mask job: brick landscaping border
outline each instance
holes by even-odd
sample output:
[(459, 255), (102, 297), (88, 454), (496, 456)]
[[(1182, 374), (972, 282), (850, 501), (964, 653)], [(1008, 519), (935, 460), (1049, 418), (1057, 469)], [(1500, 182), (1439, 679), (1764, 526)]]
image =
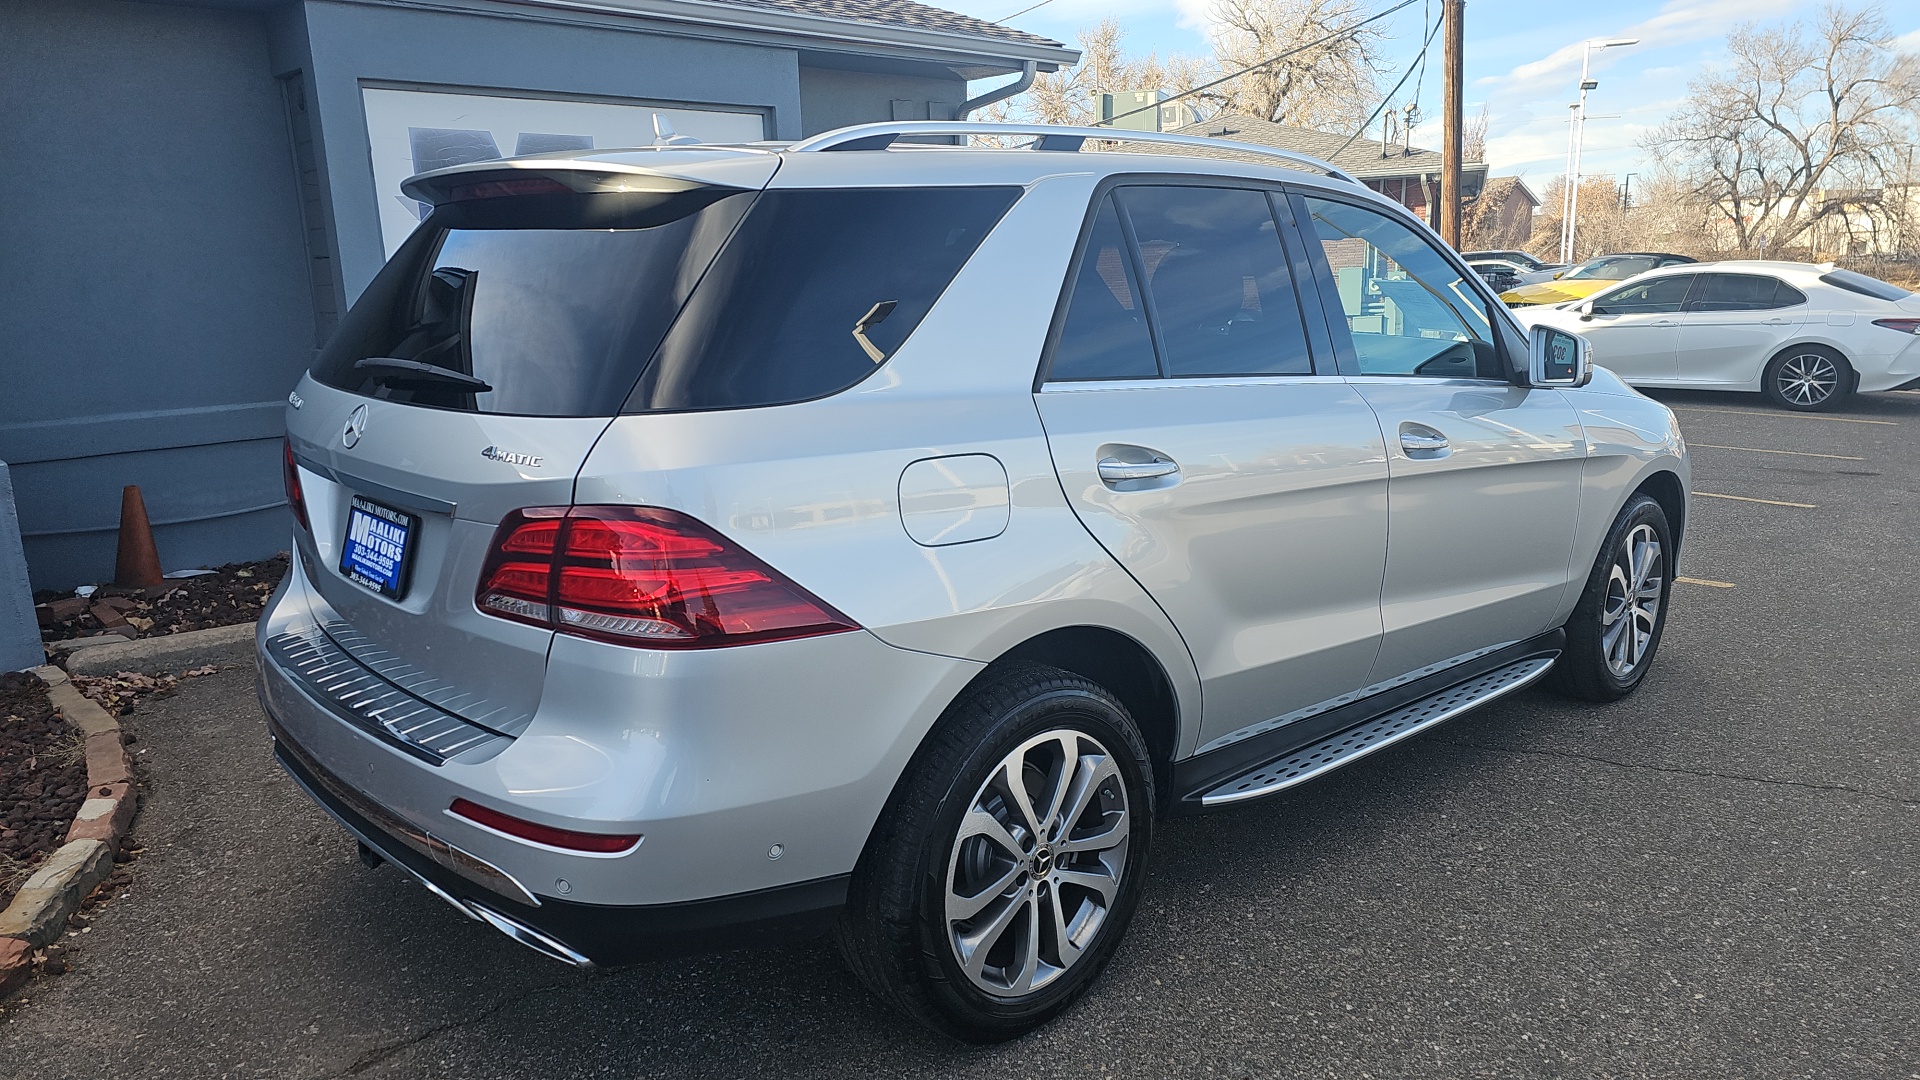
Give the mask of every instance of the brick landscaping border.
[(117, 719), (78, 691), (60, 668), (48, 665), (33, 670), (48, 686), (47, 694), (54, 708), (84, 735), (89, 791), (69, 830), (65, 844), (50, 855), (30, 877), (0, 917), (0, 999), (12, 994), (30, 981), (34, 952), (54, 942), (64, 930), (67, 917), (79, 908), (91, 891), (113, 871), (113, 859), (130, 827), (136, 805), (132, 771)]

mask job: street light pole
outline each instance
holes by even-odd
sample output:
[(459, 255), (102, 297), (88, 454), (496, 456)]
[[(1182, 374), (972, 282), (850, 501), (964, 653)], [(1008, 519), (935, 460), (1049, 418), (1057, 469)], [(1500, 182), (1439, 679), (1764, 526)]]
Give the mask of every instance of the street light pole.
[(1573, 262), (1577, 223), (1580, 162), (1584, 136), (1586, 92), (1597, 87), (1597, 81), (1590, 77), (1591, 52), (1601, 49), (1639, 44), (1639, 39), (1616, 39), (1600, 41), (1588, 40), (1583, 42), (1583, 58), (1577, 103), (1571, 105), (1569, 160), (1564, 193), (1560, 261), (1567, 264)]

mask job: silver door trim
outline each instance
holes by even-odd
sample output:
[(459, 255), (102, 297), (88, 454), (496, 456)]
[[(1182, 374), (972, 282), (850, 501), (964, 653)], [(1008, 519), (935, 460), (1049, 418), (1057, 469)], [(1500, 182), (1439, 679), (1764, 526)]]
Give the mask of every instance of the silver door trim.
[(1203, 376), (1110, 380), (1059, 381), (1044, 383), (1039, 393), (1073, 393), (1109, 390), (1142, 390), (1202, 385), (1240, 386), (1255, 385), (1334, 385), (1350, 382), (1346, 377), (1337, 375), (1300, 374), (1292, 375)]

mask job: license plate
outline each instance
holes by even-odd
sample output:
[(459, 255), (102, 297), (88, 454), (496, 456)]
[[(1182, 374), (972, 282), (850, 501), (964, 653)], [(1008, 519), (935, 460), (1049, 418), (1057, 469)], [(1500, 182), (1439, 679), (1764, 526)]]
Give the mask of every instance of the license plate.
[(341, 573), (353, 581), (391, 598), (399, 598), (406, 588), (413, 537), (417, 529), (417, 519), (413, 516), (355, 495), (351, 501), (340, 566)]

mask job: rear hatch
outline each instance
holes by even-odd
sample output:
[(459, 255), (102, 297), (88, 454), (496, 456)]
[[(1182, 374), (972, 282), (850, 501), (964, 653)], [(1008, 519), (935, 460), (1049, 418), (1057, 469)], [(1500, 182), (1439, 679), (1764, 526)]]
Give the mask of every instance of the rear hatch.
[(538, 707), (551, 630), (481, 614), (473, 603), (476, 586), (499, 522), (517, 508), (570, 505), (581, 464), (628, 396), (687, 297), (779, 162), (776, 155), (740, 151), (696, 150), (620, 154), (582, 161), (527, 160), (458, 167), (410, 180), (407, 191), (436, 208), (363, 293), (289, 403), (289, 442), (310, 526), (297, 537), (303, 568), (319, 592), (317, 613), (328, 636), (387, 678), (449, 711), (504, 734), (519, 735)]

